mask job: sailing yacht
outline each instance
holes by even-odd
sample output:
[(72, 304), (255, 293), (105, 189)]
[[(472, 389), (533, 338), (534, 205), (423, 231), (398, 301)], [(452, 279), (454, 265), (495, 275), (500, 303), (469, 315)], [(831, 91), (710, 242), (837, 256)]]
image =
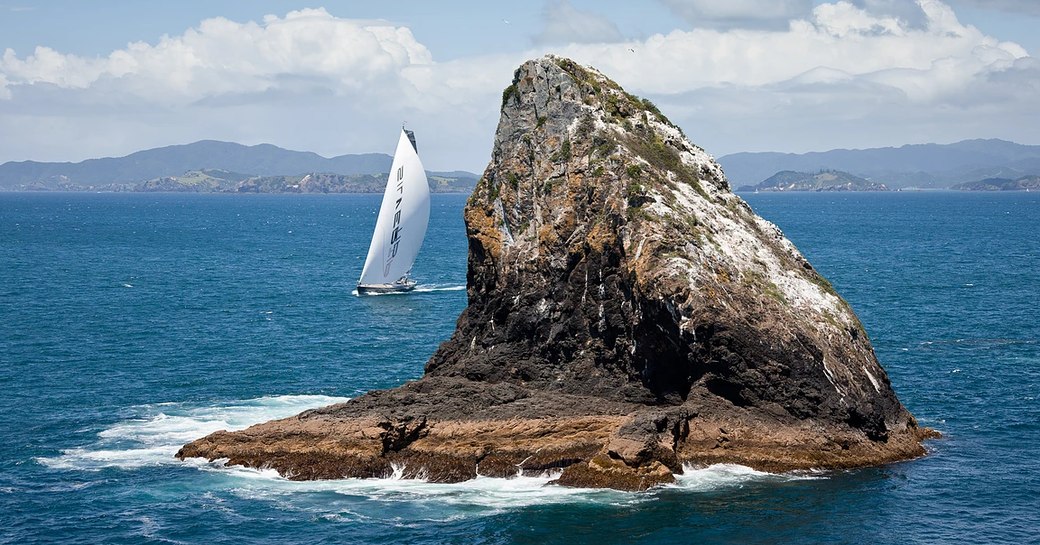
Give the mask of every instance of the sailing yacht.
[(416, 284), (409, 276), (426, 234), (430, 212), (430, 194), (426, 173), (418, 156), (414, 133), (402, 128), (366, 260), (357, 287), (358, 295), (412, 291)]

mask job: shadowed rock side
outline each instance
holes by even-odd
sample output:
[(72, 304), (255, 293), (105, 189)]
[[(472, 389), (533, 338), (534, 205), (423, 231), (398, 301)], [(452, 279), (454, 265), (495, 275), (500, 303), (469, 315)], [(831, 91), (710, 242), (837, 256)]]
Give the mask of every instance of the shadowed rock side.
[(563, 468), (557, 483), (568, 485), (639, 489), (672, 481), (684, 464), (739, 463), (765, 470), (857, 467), (922, 456), (921, 440), (934, 432), (920, 428), (896, 397), (862, 327), (852, 311), (775, 226), (759, 217), (731, 191), (718, 163), (692, 143), (649, 102), (634, 97), (596, 71), (552, 56), (522, 64), (505, 92), (491, 162), (464, 209), (469, 241), (468, 302), (454, 334), (431, 358), (422, 379), (392, 390), (371, 392), (352, 401), (236, 432), (219, 432), (184, 446), (177, 457), (227, 458), (230, 463), (273, 468), (294, 479), (386, 476), (395, 473), (443, 482)]

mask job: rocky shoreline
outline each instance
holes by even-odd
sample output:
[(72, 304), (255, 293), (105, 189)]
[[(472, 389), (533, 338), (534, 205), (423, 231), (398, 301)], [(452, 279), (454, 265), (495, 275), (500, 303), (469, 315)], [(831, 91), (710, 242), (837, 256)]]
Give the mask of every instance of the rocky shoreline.
[(925, 455), (921, 442), (935, 432), (921, 428), (898, 400), (855, 314), (774, 225), (758, 217), (731, 190), (719, 165), (647, 101), (632, 96), (602, 74), (568, 60), (550, 56), (522, 64), (504, 93), (492, 160), (466, 205), (465, 217), (469, 242), (468, 304), (452, 337), (433, 354), (422, 379), (391, 390), (370, 392), (351, 401), (235, 432), (217, 432), (184, 446), (176, 456), (226, 460), (231, 464), (274, 469), (291, 479), (404, 476), (444, 482), (560, 470), (557, 484), (639, 490), (671, 481), (685, 466), (729, 462), (769, 471), (863, 467)]
[[(186, 445), (176, 456), (227, 460), (230, 465), (274, 469), (290, 480), (336, 479), (345, 477), (384, 478), (394, 475), (443, 483), (461, 482), (480, 476), (504, 478), (563, 470), (556, 483), (571, 486), (640, 490), (670, 482), (687, 467), (731, 462), (770, 472), (810, 469), (844, 469), (882, 464), (925, 455), (920, 440), (933, 436), (931, 429), (911, 428), (882, 442), (867, 442), (852, 430), (839, 433), (808, 423), (784, 422), (785, 418), (728, 413), (725, 418), (704, 417), (720, 407), (704, 407), (705, 413), (689, 413), (698, 404), (688, 403), (679, 408), (648, 408), (622, 404), (603, 407), (603, 399), (578, 396), (553, 396), (508, 385), (488, 386), (461, 378), (422, 379), (390, 391), (374, 392), (348, 402), (257, 425), (239, 432), (217, 432)], [(442, 404), (445, 390), (458, 392), (462, 406), (447, 408)], [(589, 414), (588, 407), (597, 406), (600, 414)]]

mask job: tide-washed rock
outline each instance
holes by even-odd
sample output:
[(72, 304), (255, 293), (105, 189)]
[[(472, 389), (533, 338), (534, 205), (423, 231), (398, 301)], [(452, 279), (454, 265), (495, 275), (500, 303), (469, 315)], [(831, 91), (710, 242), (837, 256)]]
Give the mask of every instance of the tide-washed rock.
[(899, 402), (860, 322), (846, 303), (773, 224), (759, 217), (731, 190), (719, 165), (648, 102), (630, 95), (602, 74), (565, 59), (550, 56), (522, 64), (504, 93), (491, 161), (464, 209), (469, 242), (468, 303), (453, 334), (429, 360), (424, 378), (392, 390), (372, 392), (352, 401), (232, 433), (219, 432), (184, 446), (177, 457), (227, 458), (233, 463), (277, 469), (291, 478), (371, 477), (397, 473), (442, 481), (562, 469), (557, 482), (564, 485), (642, 489), (669, 481), (686, 466), (730, 461), (766, 470), (857, 467), (922, 456), (921, 440), (929, 435)]

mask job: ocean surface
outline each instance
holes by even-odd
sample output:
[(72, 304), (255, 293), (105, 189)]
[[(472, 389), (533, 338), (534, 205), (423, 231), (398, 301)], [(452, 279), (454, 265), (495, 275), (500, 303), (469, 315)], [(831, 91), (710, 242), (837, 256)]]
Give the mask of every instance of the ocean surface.
[(549, 478), (479, 479), (451, 486), (396, 479), (292, 483), (270, 473), (172, 458), (181, 444), (218, 429), (236, 429), (416, 378), (465, 305), (466, 244), (461, 214), (465, 196), (434, 195), (430, 232), (413, 274), (422, 286), (413, 294), (360, 298), (352, 294), (367, 248), (380, 195), (0, 194), (0, 543), (598, 543), (847, 543), (851, 544), (1040, 543), (1040, 193), (919, 193), (876, 194), (744, 194), (755, 210), (778, 225), (858, 312), (901, 399), (923, 424), (942, 431), (924, 459), (864, 470), (772, 475), (737, 466), (692, 468), (674, 485), (639, 494), (546, 487)]

